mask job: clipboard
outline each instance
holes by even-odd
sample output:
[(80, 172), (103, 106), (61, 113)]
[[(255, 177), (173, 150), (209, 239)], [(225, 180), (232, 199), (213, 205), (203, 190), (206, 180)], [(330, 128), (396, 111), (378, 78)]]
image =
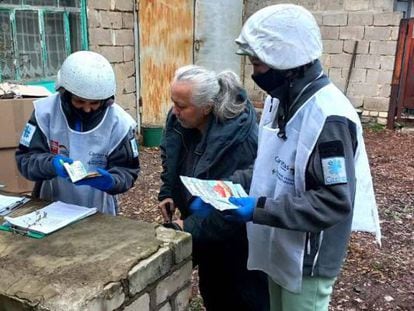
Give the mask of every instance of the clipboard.
[(46, 235), (46, 234), (35, 232), (32, 231), (19, 228), (16, 227), (7, 222), (4, 222), (4, 223), (0, 225), (0, 230), (3, 231), (11, 232), (15, 234), (20, 234), (18, 235), (26, 236), (31, 238), (40, 239), (44, 238)]

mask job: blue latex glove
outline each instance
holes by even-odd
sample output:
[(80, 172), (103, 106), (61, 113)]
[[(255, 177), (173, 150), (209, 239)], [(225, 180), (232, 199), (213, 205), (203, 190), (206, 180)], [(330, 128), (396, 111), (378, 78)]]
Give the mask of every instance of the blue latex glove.
[(204, 218), (206, 217), (213, 211), (214, 207), (211, 205), (204, 202), (201, 198), (197, 197), (192, 201), (192, 202), (189, 207), (191, 213)]
[(238, 207), (237, 209), (233, 209), (227, 210), (225, 212), (226, 216), (224, 217), (228, 220), (236, 222), (241, 222), (243, 223), (251, 221), (253, 217), (254, 208), (255, 208), (257, 203), (257, 199), (253, 197), (241, 197), (243, 198), (230, 197), (229, 200), (230, 202)]
[(63, 165), (65, 163), (73, 164), (73, 160), (70, 158), (65, 157), (59, 154), (53, 157), (52, 163), (53, 165), (57, 176), (64, 178), (68, 178), (69, 177), (65, 168)]
[(102, 191), (107, 191), (114, 187), (115, 182), (114, 177), (107, 171), (103, 169), (99, 168), (97, 168), (97, 172), (101, 175), (100, 176), (84, 179), (79, 181), (74, 184), (79, 185), (87, 185)]

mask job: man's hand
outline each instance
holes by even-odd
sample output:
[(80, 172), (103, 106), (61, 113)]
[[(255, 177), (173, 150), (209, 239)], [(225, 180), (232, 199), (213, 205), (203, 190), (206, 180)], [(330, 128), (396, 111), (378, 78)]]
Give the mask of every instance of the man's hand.
[(230, 197), (229, 200), (230, 202), (239, 207), (236, 209), (225, 210), (225, 218), (228, 220), (236, 222), (241, 222), (243, 223), (251, 221), (253, 217), (254, 208), (255, 208), (257, 203), (257, 199), (253, 197), (244, 197), (240, 198)]
[(59, 154), (55, 156), (54, 155), (52, 162), (54, 168), (57, 176), (64, 178), (68, 178), (69, 177), (67, 172), (63, 164), (66, 163), (72, 164), (73, 162), (74, 161), (70, 158), (68, 158)]
[(206, 217), (213, 211), (214, 207), (211, 205), (204, 202), (201, 198), (197, 197), (191, 202), (189, 208), (191, 212), (191, 213), (204, 218)]
[(158, 204), (158, 207), (161, 213), (165, 223), (166, 221), (167, 223), (172, 222), (172, 219), (176, 209), (174, 202), (172, 198), (167, 198), (163, 200)]
[(84, 179), (79, 181), (74, 184), (77, 185), (87, 185), (102, 191), (107, 191), (111, 189), (112, 189), (115, 184), (115, 181), (113, 176), (107, 171), (103, 169), (99, 168), (97, 168), (97, 172), (101, 175), (100, 176), (89, 178)]

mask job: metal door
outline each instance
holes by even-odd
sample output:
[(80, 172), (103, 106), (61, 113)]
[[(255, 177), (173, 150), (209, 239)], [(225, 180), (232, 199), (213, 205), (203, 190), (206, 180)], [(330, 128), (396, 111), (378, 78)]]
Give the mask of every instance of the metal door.
[(138, 0), (139, 36), (140, 86), (140, 104), (142, 107), (142, 125), (148, 125), (163, 126), (167, 113), (171, 106), (170, 93), (170, 83), (176, 69), (180, 66), (193, 63), (193, 33), (194, 7), (193, 0)]
[(240, 75), (241, 69), (241, 57), (235, 54), (237, 47), (234, 41), (239, 34), (242, 26), (243, 4), (243, 0), (196, 0), (196, 10), (195, 28), (194, 55), (196, 65), (197, 64), (219, 72), (226, 69), (230, 69)]
[(398, 40), (397, 45), (397, 50), (395, 58), (395, 62), (393, 76), (391, 87), (390, 105), (389, 109), (387, 127), (390, 128), (394, 128), (394, 121), (398, 122), (403, 121), (405, 112), (410, 112), (414, 107), (414, 41), (414, 18), (401, 20)]

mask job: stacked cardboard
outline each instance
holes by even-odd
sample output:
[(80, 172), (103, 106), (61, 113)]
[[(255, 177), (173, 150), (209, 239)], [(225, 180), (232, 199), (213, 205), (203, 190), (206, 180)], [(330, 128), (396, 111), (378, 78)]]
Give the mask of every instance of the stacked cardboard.
[(28, 121), (33, 110), (33, 101), (37, 98), (23, 98), (19, 99), (0, 99), (0, 114), (1, 118), (0, 127), (0, 184), (4, 185), (3, 190), (11, 192), (30, 192), (33, 187), (33, 183), (27, 180), (21, 176), (17, 168), (15, 158), (15, 151), (18, 146), (22, 130), (27, 121)]

